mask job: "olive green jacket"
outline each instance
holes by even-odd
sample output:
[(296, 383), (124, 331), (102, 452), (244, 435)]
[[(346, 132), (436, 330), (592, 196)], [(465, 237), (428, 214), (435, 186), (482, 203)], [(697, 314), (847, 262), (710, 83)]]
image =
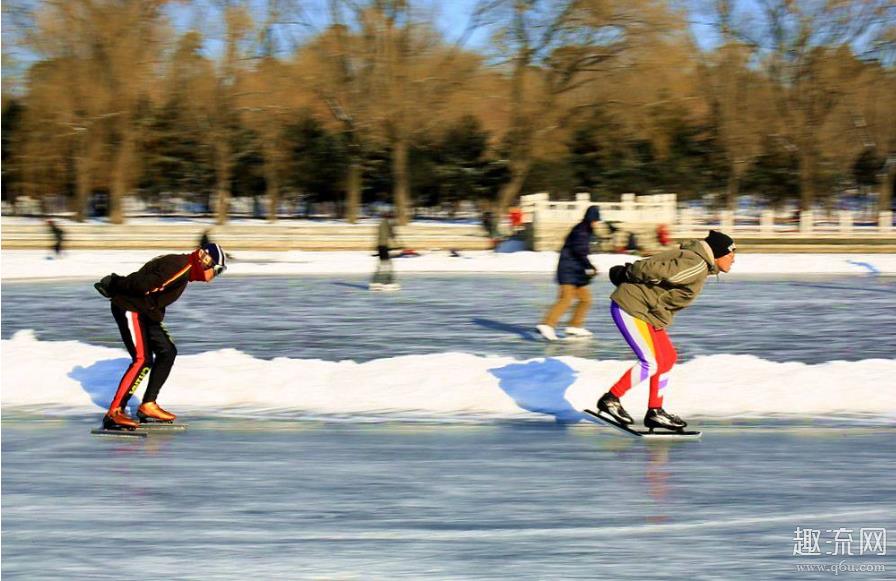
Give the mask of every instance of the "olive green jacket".
[(377, 236), (377, 242), (378, 246), (382, 246), (389, 247), (392, 243), (395, 237), (394, 229), (390, 220), (388, 219), (382, 219), (379, 224)]
[(708, 275), (719, 272), (708, 244), (702, 240), (689, 240), (681, 244), (679, 249), (669, 250), (635, 262), (627, 270), (628, 281), (619, 285), (611, 297), (625, 312), (634, 317), (645, 321), (657, 328), (664, 328), (670, 325), (675, 314), (690, 304), (701, 291)]

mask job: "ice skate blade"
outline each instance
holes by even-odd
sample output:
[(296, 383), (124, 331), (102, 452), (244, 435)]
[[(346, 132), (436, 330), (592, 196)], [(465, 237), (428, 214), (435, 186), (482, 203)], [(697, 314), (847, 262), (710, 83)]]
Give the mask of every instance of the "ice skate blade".
[(134, 430), (101, 428), (96, 428), (91, 430), (91, 434), (100, 436), (109, 437), (136, 438), (147, 438), (148, 432), (138, 429)]
[(141, 421), (139, 429), (151, 431), (184, 431), (188, 428), (188, 424), (181, 423), (150, 421), (147, 422)]
[(617, 422), (612, 418), (601, 412), (596, 412), (586, 408), (585, 414), (611, 426), (624, 433), (649, 441), (676, 441), (699, 440), (702, 436), (702, 432), (698, 431), (667, 431), (669, 430), (653, 431), (639, 430)]

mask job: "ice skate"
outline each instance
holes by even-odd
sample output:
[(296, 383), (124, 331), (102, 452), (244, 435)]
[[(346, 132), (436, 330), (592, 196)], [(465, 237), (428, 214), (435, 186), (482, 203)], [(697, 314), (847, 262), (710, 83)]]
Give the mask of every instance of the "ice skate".
[(564, 331), (567, 336), (578, 337), (589, 337), (593, 335), (593, 333), (585, 328), (572, 326), (567, 326)]
[(668, 413), (662, 408), (652, 408), (647, 411), (644, 420), (644, 426), (651, 431), (655, 428), (661, 428), (673, 431), (679, 431), (686, 427), (687, 423), (679, 417), (673, 414)]
[(103, 418), (103, 428), (107, 430), (133, 430), (139, 427), (138, 422), (126, 414), (124, 410), (118, 408), (109, 411)]
[(371, 291), (395, 291), (400, 289), (400, 284), (396, 282), (394, 274), (392, 270), (391, 264), (383, 265), (381, 263), (378, 267), (368, 287)]
[(176, 415), (166, 411), (159, 407), (156, 402), (145, 402), (137, 409), (137, 415), (141, 422), (147, 423), (156, 422), (164, 422), (168, 423), (172, 422), (176, 419)]
[(538, 324), (536, 328), (540, 335), (545, 339), (549, 341), (557, 341), (558, 338), (554, 329), (552, 326), (545, 324)]
[(626, 425), (635, 423), (633, 419), (624, 409), (619, 399), (611, 393), (607, 392), (598, 400), (597, 405), (598, 410), (606, 414), (614, 419), (621, 424)]

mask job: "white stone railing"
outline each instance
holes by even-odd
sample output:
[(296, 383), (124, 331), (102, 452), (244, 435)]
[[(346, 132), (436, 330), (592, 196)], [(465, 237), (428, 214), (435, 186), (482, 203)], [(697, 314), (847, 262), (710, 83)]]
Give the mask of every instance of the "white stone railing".
[(664, 194), (641, 196), (633, 194), (622, 194), (620, 202), (592, 202), (590, 193), (576, 193), (576, 199), (571, 201), (551, 201), (547, 192), (521, 196), (521, 205), (524, 215), (524, 221), (536, 223), (574, 223), (581, 220), (589, 206), (599, 206), (602, 221), (608, 222), (639, 223), (656, 223), (675, 224), (677, 215), (677, 196), (673, 194)]
[[(722, 211), (715, 215), (708, 215), (701, 211), (686, 208), (679, 211), (679, 221), (673, 225), (677, 232), (690, 232), (712, 228), (718, 228), (723, 231), (755, 233), (761, 236), (768, 236), (786, 234), (807, 236), (812, 235), (825, 235), (848, 236), (856, 234), (888, 235), (893, 232), (893, 213), (889, 211), (878, 212), (876, 216), (860, 215), (852, 211), (844, 210), (822, 214), (812, 211), (802, 211), (797, 214), (790, 212), (784, 213), (766, 209), (756, 214), (737, 215), (730, 211)], [(857, 224), (857, 218), (861, 218), (862, 224)]]
[[(595, 205), (600, 208), (602, 221), (634, 225), (649, 225), (666, 224), (677, 232), (693, 232), (715, 227), (724, 231), (757, 233), (760, 237), (786, 233), (800, 235), (829, 235), (848, 236), (859, 233), (887, 235), (893, 232), (893, 212), (887, 211), (878, 213), (875, 220), (870, 220), (867, 214), (859, 216), (854, 212), (843, 210), (824, 215), (811, 211), (802, 211), (798, 215), (766, 209), (758, 212), (737, 214), (730, 211), (711, 213), (695, 208), (677, 208), (677, 197), (674, 193), (643, 196), (623, 194), (619, 202), (592, 202), (588, 193), (578, 193), (573, 201), (551, 201), (547, 192), (522, 196), (521, 201), (525, 222), (531, 222), (535, 227), (562, 224), (570, 225), (580, 221), (589, 206)], [(858, 216), (864, 223), (860, 225), (856, 223)]]

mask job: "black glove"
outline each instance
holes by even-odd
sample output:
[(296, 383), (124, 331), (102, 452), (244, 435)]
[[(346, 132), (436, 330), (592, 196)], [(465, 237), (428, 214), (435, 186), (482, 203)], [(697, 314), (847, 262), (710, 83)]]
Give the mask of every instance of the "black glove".
[(630, 282), (628, 270), (632, 263), (627, 263), (624, 265), (619, 265), (611, 267), (609, 271), (609, 276), (610, 280), (614, 286), (618, 286), (623, 283)]
[(94, 284), (94, 288), (104, 297), (108, 299), (111, 297), (111, 291), (112, 275), (107, 275), (98, 282)]

